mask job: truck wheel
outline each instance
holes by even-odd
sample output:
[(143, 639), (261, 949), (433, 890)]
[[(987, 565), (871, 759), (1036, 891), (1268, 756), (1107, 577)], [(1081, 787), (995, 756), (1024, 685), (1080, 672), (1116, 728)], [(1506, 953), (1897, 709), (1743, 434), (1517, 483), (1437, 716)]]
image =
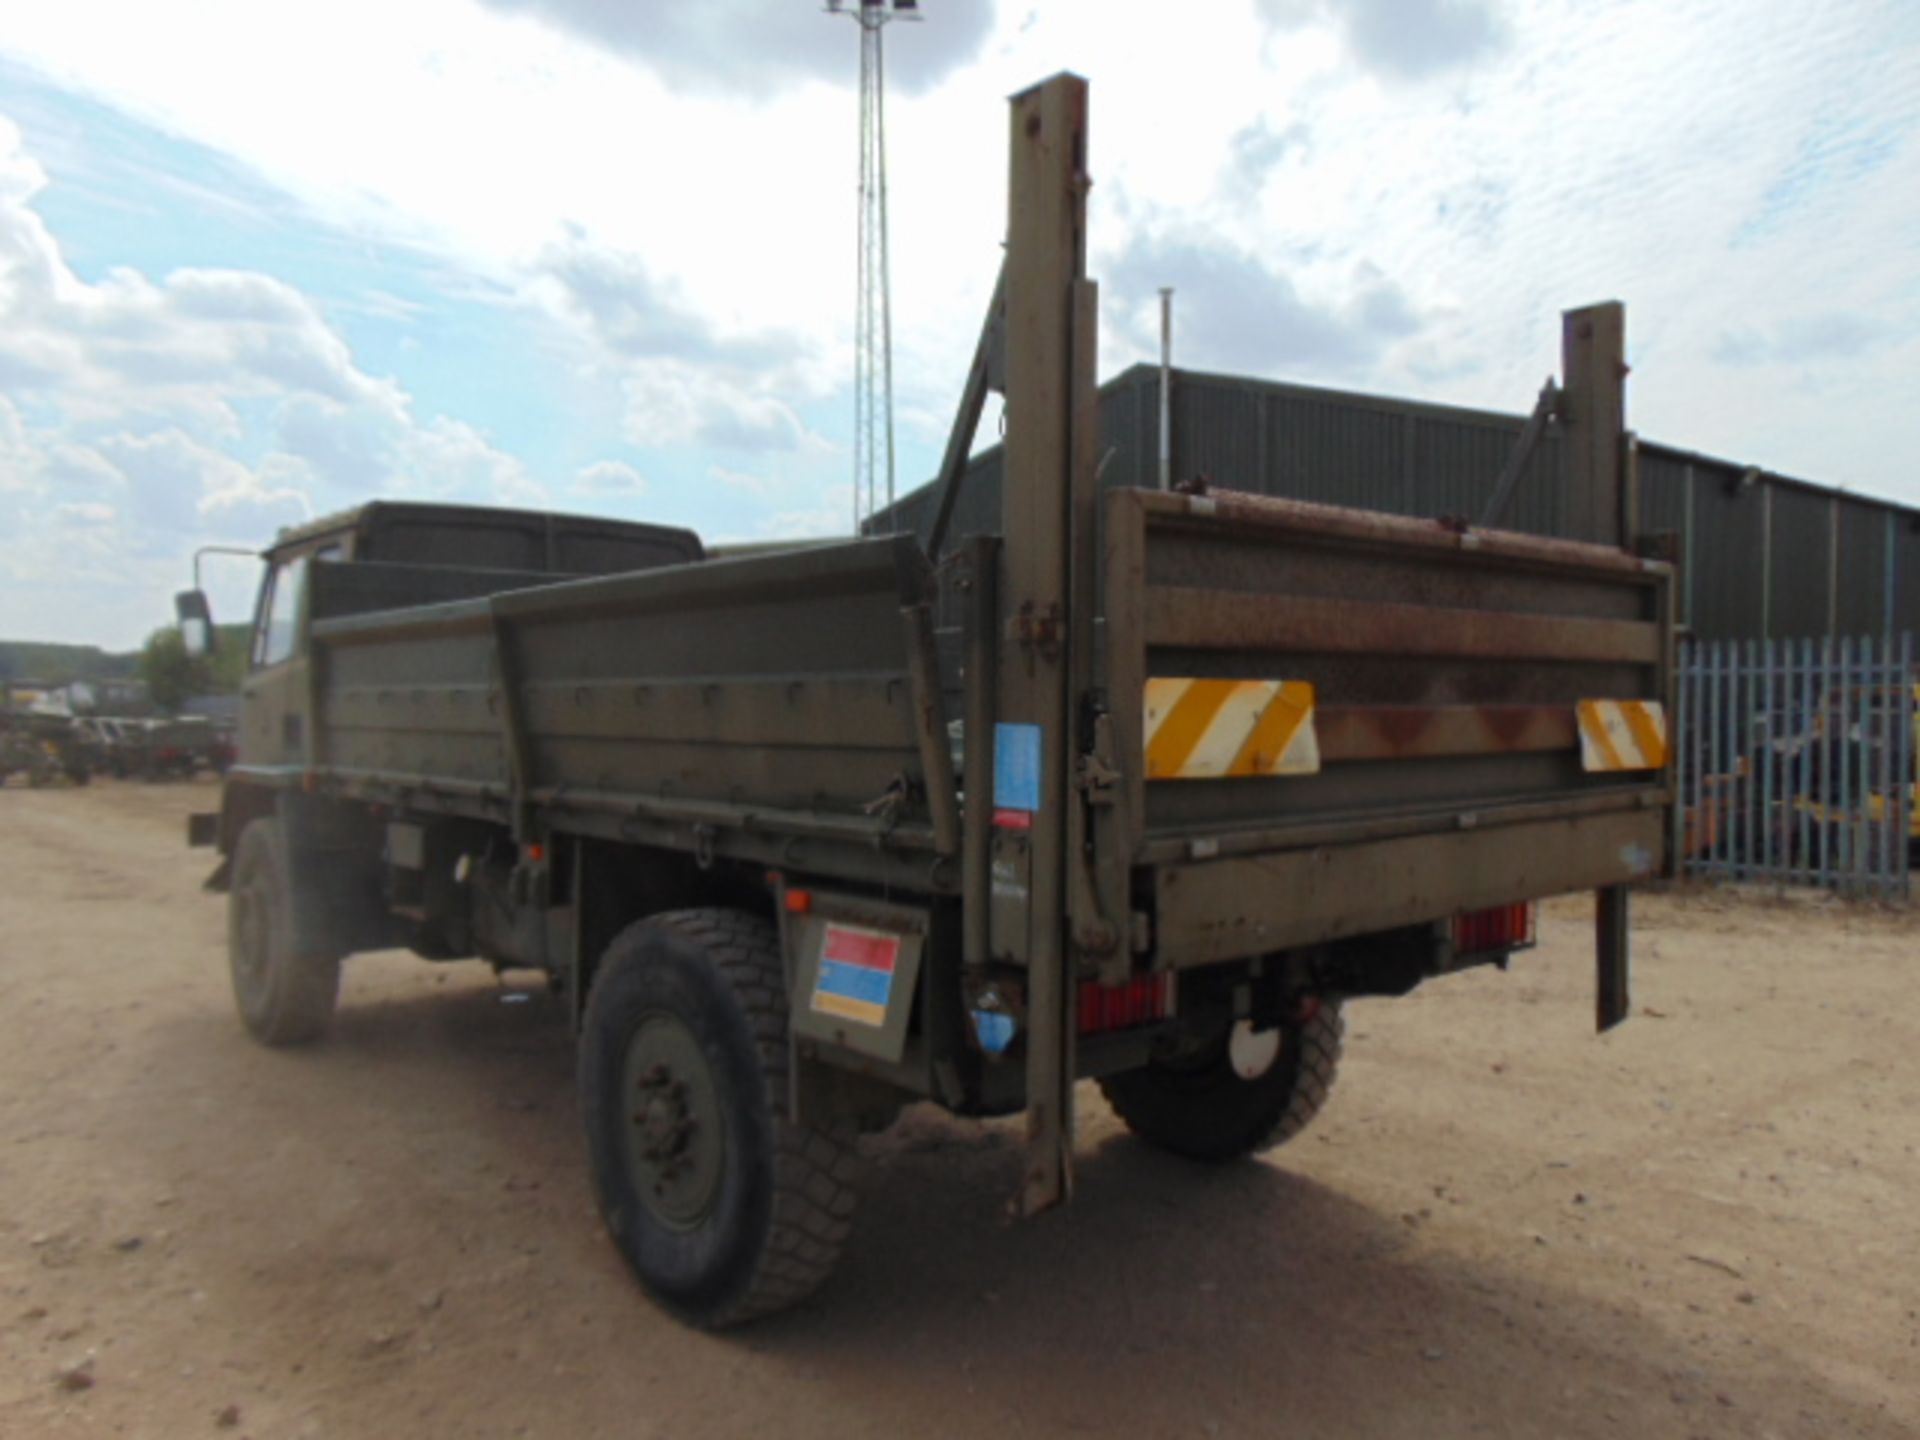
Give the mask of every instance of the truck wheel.
[(1262, 1035), (1248, 1037), (1255, 1042), (1253, 1055), (1240, 1057), (1242, 1066), (1266, 1060), (1266, 1069), (1245, 1079), (1225, 1035), (1191, 1061), (1159, 1063), (1101, 1080), (1101, 1089), (1117, 1114), (1135, 1135), (1163, 1149), (1200, 1161), (1219, 1163), (1274, 1148), (1301, 1132), (1324, 1105), (1334, 1081), (1341, 1052), (1343, 1027), (1339, 1000), (1322, 1000), (1309, 1018), (1277, 1028), (1278, 1048), (1268, 1057), (1258, 1053)]
[(767, 921), (737, 910), (702, 909), (663, 913), (629, 926), (609, 945), (596, 974), (584, 1017), (579, 1076), (594, 1185), (607, 1229), (643, 1285), (662, 1305), (690, 1324), (717, 1329), (763, 1316), (802, 1301), (824, 1281), (837, 1259), (855, 1205), (853, 1125), (802, 1126), (789, 1119), (786, 989), (777, 933)]
[(311, 882), (293, 873), (279, 821), (263, 817), (246, 825), (235, 852), (227, 913), (230, 967), (237, 1008), (249, 1032), (271, 1047), (311, 1042), (325, 1031), (337, 1002), (341, 955), (318, 933), (311, 914), (319, 902), (310, 890)]

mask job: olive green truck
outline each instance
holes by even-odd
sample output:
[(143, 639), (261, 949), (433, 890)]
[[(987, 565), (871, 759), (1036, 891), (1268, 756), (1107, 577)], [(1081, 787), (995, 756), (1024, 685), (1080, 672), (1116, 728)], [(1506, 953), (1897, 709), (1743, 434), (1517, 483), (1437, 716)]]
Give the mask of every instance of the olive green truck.
[[(1008, 251), (942, 474), (951, 495), (989, 387), (1005, 393), (1004, 522), (990, 536), (892, 535), (722, 558), (685, 530), (507, 511), (381, 502), (283, 534), (267, 552), (236, 764), (192, 838), (219, 847), (234, 991), (247, 1028), (269, 1045), (313, 1040), (329, 1023), (346, 955), (388, 949), (544, 971), (571, 1011), (593, 1185), (611, 1236), (651, 1295), (686, 1321), (719, 1327), (791, 1305), (821, 1284), (849, 1232), (855, 1138), (918, 1100), (974, 1117), (1026, 1113), (1015, 1208), (1032, 1214), (1070, 1193), (1075, 1082), (1092, 1079), (1137, 1136), (1198, 1161), (1228, 1161), (1285, 1141), (1310, 1121), (1334, 1080), (1345, 997), (1389, 995), (1528, 946), (1538, 897), (1592, 891), (1600, 1026), (1626, 1014), (1626, 886), (1668, 867), (1667, 693), (1673, 672), (1672, 569), (1633, 552), (1630, 447), (1621, 428), (1618, 306), (1571, 313), (1558, 407), (1569, 496), (1614, 543), (1579, 543), (1244, 494), (1098, 488), (1093, 285), (1083, 276), (1086, 88), (1065, 75), (1014, 98)], [(190, 643), (209, 618), (196, 590), (180, 597)]]

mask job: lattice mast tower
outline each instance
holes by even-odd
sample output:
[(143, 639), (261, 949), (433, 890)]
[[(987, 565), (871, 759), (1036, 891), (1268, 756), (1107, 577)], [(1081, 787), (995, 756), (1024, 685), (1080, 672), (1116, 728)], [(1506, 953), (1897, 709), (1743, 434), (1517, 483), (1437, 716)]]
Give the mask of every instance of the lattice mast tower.
[(891, 321), (884, 102), (883, 28), (894, 19), (920, 20), (918, 0), (828, 0), (826, 12), (854, 19), (860, 34), (860, 95), (853, 486), (854, 532), (883, 505), (892, 506), (896, 493), (892, 390)]

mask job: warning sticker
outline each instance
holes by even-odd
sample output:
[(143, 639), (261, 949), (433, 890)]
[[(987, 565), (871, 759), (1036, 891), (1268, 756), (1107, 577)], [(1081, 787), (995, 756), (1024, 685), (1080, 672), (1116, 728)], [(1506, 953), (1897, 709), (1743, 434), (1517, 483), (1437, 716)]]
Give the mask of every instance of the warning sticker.
[(884, 1023), (900, 950), (899, 936), (851, 925), (829, 924), (825, 927), (819, 965), (811, 1000), (811, 1010), (877, 1027)]

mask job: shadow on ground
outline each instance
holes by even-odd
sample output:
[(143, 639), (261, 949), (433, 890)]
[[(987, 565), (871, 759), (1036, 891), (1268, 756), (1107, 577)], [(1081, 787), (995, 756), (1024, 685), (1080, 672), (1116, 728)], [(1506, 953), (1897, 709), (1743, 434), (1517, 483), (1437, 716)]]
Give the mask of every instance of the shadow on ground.
[[(317, 1202), (272, 1162), (294, 1139), (230, 1176), (245, 1204), (284, 1206), (283, 1245), (325, 1275), (333, 1252), (366, 1250), (370, 1229), (392, 1232), (386, 1266), (363, 1284), (417, 1290), (443, 1268), (462, 1302), (410, 1326), (438, 1346), (413, 1358), (415, 1387), (433, 1366), (462, 1366), (452, 1414), (566, 1416), (569, 1429), (643, 1412), (669, 1386), (695, 1398), (677, 1433), (737, 1433), (752, 1418), (785, 1436), (842, 1433), (935, 1434), (1014, 1429), (1122, 1434), (1241, 1434), (1302, 1425), (1311, 1434), (1610, 1434), (1874, 1433), (1887, 1419), (1849, 1403), (1788, 1356), (1768, 1356), (1756, 1389), (1754, 1355), (1735, 1334), (1672, 1334), (1641, 1315), (1529, 1277), (1523, 1235), (1509, 1258), (1480, 1262), (1429, 1243), (1414, 1225), (1348, 1198), (1328, 1157), (1306, 1153), (1331, 1184), (1286, 1170), (1287, 1158), (1208, 1170), (1153, 1152), (1117, 1133), (1096, 1096), (1086, 1095), (1076, 1203), (1036, 1222), (1002, 1218), (1019, 1169), (1016, 1126), (961, 1123), (922, 1107), (867, 1145), (869, 1169), (856, 1236), (833, 1284), (809, 1307), (726, 1338), (691, 1335), (649, 1307), (600, 1236), (587, 1195), (564, 1006), (541, 992), (496, 990), (465, 966), (431, 977), (384, 958), (360, 960), (327, 1043), (302, 1053), (253, 1051), (227, 1015), (197, 1015), (157, 1034), (159, 1069), (180, 1076), (225, 1055), (251, 1078), (240, 1123), (311, 1134), (354, 1184)], [(225, 1294), (239, 1324), (275, 1327), (299, 1301), (271, 1291), (287, 1260), (234, 1255)], [(562, 1358), (509, 1379), (481, 1363), (498, 1348), (505, 1358)], [(344, 1307), (364, 1281), (331, 1273), (312, 1294)], [(497, 1292), (512, 1324), (483, 1319)]]

